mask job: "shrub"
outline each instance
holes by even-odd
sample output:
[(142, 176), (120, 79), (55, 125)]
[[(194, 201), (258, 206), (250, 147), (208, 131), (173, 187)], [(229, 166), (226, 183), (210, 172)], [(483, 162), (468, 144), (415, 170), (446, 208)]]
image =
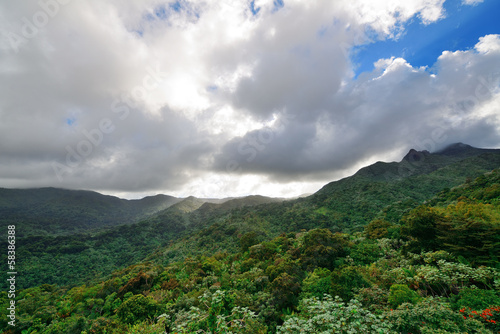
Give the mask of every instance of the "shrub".
[(390, 287), (388, 301), (391, 306), (395, 308), (404, 303), (409, 303), (414, 304), (418, 302), (419, 298), (418, 294), (414, 291), (410, 289), (407, 285), (399, 284), (395, 284)]
[(225, 291), (218, 290), (213, 293), (207, 291), (203, 295), (199, 297), (200, 303), (200, 307), (191, 307), (189, 311), (181, 311), (176, 314), (175, 319), (169, 326), (177, 333), (220, 333), (257, 334), (266, 332), (266, 326), (259, 322), (254, 312), (244, 307), (234, 307), (230, 308), (228, 304), (230, 298)]
[(326, 229), (314, 229), (304, 234), (303, 243), (301, 247), (302, 255), (301, 260), (305, 270), (312, 270), (317, 267), (323, 267), (331, 270), (335, 268), (338, 258), (345, 257), (347, 254), (349, 243), (345, 235), (338, 233), (333, 234), (332, 232)]
[(387, 304), (388, 300), (388, 291), (379, 287), (380, 286), (375, 285), (374, 286), (367, 288), (360, 289), (358, 293), (355, 298), (361, 302), (364, 307), (368, 309), (368, 310), (377, 314), (384, 310)]
[(456, 310), (463, 307), (470, 308), (476, 310), (482, 310), (492, 306), (500, 306), (500, 298), (494, 290), (487, 290), (471, 288), (464, 288), (460, 290), (459, 294), (452, 298), (452, 305)]
[(345, 300), (351, 300), (354, 296), (354, 291), (359, 290), (357, 289), (368, 287), (369, 285), (367, 281), (359, 274), (356, 267), (348, 266), (341, 269), (333, 271), (331, 275), (332, 279), (332, 285), (329, 294), (340, 297)]
[(371, 240), (365, 240), (353, 246), (351, 249), (350, 255), (356, 264), (363, 265), (368, 265), (376, 261), (384, 255), (382, 250), (380, 246), (375, 242)]

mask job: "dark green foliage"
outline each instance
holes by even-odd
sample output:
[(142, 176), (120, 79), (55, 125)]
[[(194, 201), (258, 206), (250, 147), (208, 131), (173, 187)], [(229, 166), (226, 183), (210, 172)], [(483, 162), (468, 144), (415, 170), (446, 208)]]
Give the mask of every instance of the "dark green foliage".
[(340, 269), (331, 271), (324, 268), (317, 268), (304, 279), (302, 289), (304, 298), (316, 297), (321, 299), (326, 294), (334, 296), (338, 296), (345, 300), (351, 300), (354, 296), (354, 292), (361, 288), (368, 287), (369, 283), (361, 276), (356, 267), (347, 266)]
[(310, 270), (315, 267), (321, 267), (331, 269), (335, 268), (338, 264), (338, 259), (347, 255), (347, 248), (349, 244), (346, 236), (339, 233), (334, 234), (330, 231), (326, 229), (314, 229), (305, 234), (303, 243), (301, 247), (302, 259), (302, 264), (306, 270)]
[(420, 299), (417, 293), (409, 288), (407, 285), (401, 284), (395, 284), (390, 287), (389, 291), (388, 302), (393, 308), (395, 308), (404, 303), (409, 303), (414, 304)]
[(259, 238), (258, 233), (251, 231), (253, 232), (248, 232), (243, 235), (240, 239), (240, 244), (242, 252), (243, 251), (247, 251), (249, 248), (250, 247), (258, 243), (259, 242)]
[(475, 310), (483, 310), (493, 306), (500, 306), (500, 295), (496, 291), (492, 290), (486, 290), (466, 287), (466, 288), (461, 289), (458, 295), (453, 296), (452, 301), (452, 305), (454, 309), (459, 309), (464, 307), (469, 308)]
[(410, 241), (405, 249), (412, 252), (419, 252), (423, 250), (429, 250), (444, 249), (473, 263), (495, 266), (499, 263), (500, 245), (500, 202), (496, 199), (483, 195), (500, 184), (499, 170), (496, 170), (455, 189), (442, 192), (427, 204), (419, 207), (408, 213), (402, 221), (401, 235)]
[(156, 302), (152, 298), (146, 297), (142, 294), (138, 294), (131, 297), (126, 300), (119, 306), (117, 310), (117, 314), (119, 318), (122, 322), (130, 324), (134, 324), (145, 320), (152, 319), (157, 315), (158, 308)]
[(300, 282), (298, 278), (290, 275), (285, 272), (283, 272), (271, 282), (271, 291), (274, 305), (279, 309), (293, 308), (297, 305), (298, 301), (298, 297), (301, 289), (300, 286)]
[(410, 251), (415, 252), (436, 250), (438, 246), (438, 225), (443, 223), (444, 217), (443, 217), (432, 209), (426, 206), (420, 206), (414, 210), (407, 216), (403, 219), (403, 224), (401, 228), (401, 236), (410, 240), (410, 243), (407, 248)]
[(353, 298), (356, 290), (357, 291), (362, 288), (368, 287), (369, 284), (362, 276), (358, 271), (358, 268), (350, 266), (348, 266), (341, 269), (333, 271), (331, 275), (331, 287), (328, 293), (331, 295), (338, 296), (345, 300), (349, 300)]
[(367, 239), (368, 240), (363, 240), (351, 246), (349, 255), (354, 261), (358, 265), (367, 265), (374, 262), (383, 256), (383, 252), (380, 246), (375, 241)]
[(380, 219), (376, 219), (369, 223), (364, 229), (367, 238), (372, 239), (376, 239), (385, 238), (389, 236), (389, 228), (392, 227), (392, 224), (386, 221)]
[(303, 282), (302, 290), (304, 294), (304, 296), (308, 298), (313, 297), (320, 299), (331, 290), (332, 282), (331, 271), (325, 268), (317, 268), (312, 272), (310, 272)]

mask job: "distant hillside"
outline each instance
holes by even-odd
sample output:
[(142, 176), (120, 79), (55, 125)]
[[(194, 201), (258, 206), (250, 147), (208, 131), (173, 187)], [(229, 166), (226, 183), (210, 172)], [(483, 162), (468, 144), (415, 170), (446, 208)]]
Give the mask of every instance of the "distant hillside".
[[(247, 206), (255, 206), (270, 203), (278, 203), (284, 201), (284, 198), (272, 198), (259, 195), (253, 195), (244, 197), (234, 198), (215, 199), (203, 198), (197, 198), (192, 196), (188, 197), (173, 205), (165, 210), (172, 211), (176, 210), (183, 213), (187, 213), (199, 210), (205, 212), (223, 212)], [(161, 215), (160, 211), (158, 214)]]
[(236, 207), (257, 205), (281, 200), (258, 196), (250, 196), (242, 198), (197, 198), (192, 196), (185, 198), (178, 198), (162, 194), (143, 198), (138, 200), (128, 200), (91, 191), (58, 189), (59, 188), (13, 189), (0, 188), (0, 227), (4, 227), (10, 224), (18, 224), (23, 227), (18, 233), (18, 237), (33, 235), (67, 235), (116, 226), (136, 223), (156, 214), (161, 215), (164, 210), (168, 209), (172, 212), (187, 213), (197, 210), (205, 204), (214, 206), (219, 211), (226, 211)]
[(203, 205), (206, 202), (202, 200), (192, 196), (186, 198), (172, 206), (170, 210), (176, 210), (182, 213), (186, 213), (191, 212), (197, 209)]
[(258, 205), (272, 203), (279, 203), (284, 201), (286, 199), (280, 198), (273, 198), (257, 195), (253, 195), (244, 197), (232, 199), (220, 204), (209, 203), (205, 203), (199, 207), (199, 211), (207, 213), (212, 212), (224, 212), (244, 207), (256, 206)]
[[(500, 150), (488, 150), (478, 149), (462, 144), (455, 144), (437, 153), (421, 152), (412, 150), (399, 162), (384, 163), (378, 162), (362, 169), (353, 175), (338, 181), (331, 182), (309, 197), (278, 203), (270, 203), (252, 207), (243, 207), (230, 211), (225, 215), (211, 215), (214, 224), (207, 228), (197, 236), (166, 250), (164, 256), (159, 253), (154, 258), (163, 257), (165, 262), (180, 259), (194, 251), (214, 253), (228, 250), (235, 251), (239, 248), (240, 237), (246, 234), (254, 234), (257, 240), (264, 240), (282, 233), (317, 228), (327, 228), (333, 231), (352, 232), (361, 230), (373, 219), (380, 218), (396, 224), (403, 215), (445, 189), (452, 188), (492, 170), (500, 167)], [(204, 209), (206, 205), (192, 213), (191, 218)]]
[(157, 212), (167, 208), (182, 200), (171, 196), (161, 195), (152, 196), (139, 200), (126, 200), (89, 191), (70, 190), (51, 188), (29, 189), (8, 189), (0, 188), (0, 228), (13, 223), (23, 227), (17, 232), (19, 237), (30, 235), (64, 235), (86, 231), (92, 229), (100, 228), (133, 223), (145, 218)]
[[(14, 193), (17, 197), (10, 198), (10, 207), (19, 210), (21, 219), (16, 220), (18, 256), (23, 259), (20, 267), (25, 274), (19, 278), (19, 284), (26, 287), (44, 283), (65, 285), (78, 283), (102, 277), (117, 269), (142, 260), (154, 250), (177, 240), (182, 237), (212, 224), (216, 219), (230, 210), (237, 207), (256, 205), (280, 200), (257, 196), (252, 196), (236, 199), (201, 199), (193, 197), (182, 199), (161, 195), (130, 201), (86, 191), (72, 191), (57, 189), (46, 189), (22, 191), (3, 189), (4, 193)], [(41, 208), (40, 217), (53, 213), (60, 214), (53, 217), (55, 227), (67, 234), (47, 234), (45, 225), (36, 229), (36, 222), (43, 221), (36, 218), (36, 208)], [(130, 213), (129, 219), (141, 219), (140, 213), (145, 214), (139, 222), (126, 224), (106, 225), (106, 219), (110, 213)], [(23, 194), (29, 200), (22, 205), (16, 205), (15, 201), (21, 200)], [(38, 235), (21, 233), (30, 227), (32, 232), (43, 231)], [(81, 229), (67, 227), (72, 222), (78, 222)], [(31, 204), (31, 210), (27, 215), (21, 210)], [(92, 230), (87, 229), (89, 221), (93, 223), (96, 228)], [(92, 220), (94, 214), (99, 217), (102, 213), (101, 219)], [(13, 220), (4, 219), (5, 224)], [(206, 212), (206, 206), (213, 206)], [(66, 216), (55, 210), (60, 209)], [(204, 210), (199, 210), (201, 206), (205, 206)], [(164, 210), (157, 210), (168, 205)], [(6, 285), (0, 282), (0, 287)], [(1, 240), (0, 245), (5, 245)]]

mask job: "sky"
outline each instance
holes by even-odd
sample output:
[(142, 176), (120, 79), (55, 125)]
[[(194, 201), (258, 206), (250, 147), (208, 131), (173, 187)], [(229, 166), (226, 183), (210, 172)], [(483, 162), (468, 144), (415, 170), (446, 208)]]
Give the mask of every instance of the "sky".
[(315, 192), (328, 182), (351, 175), (362, 167), (378, 161), (400, 161), (409, 149), (435, 151), (457, 141), (484, 148), (500, 148), (500, 23), (496, 17), (500, 10), (499, 0), (191, 0), (165, 1), (157, 0), (30, 0), (0, 2), (0, 187), (15, 188), (51, 187), (92, 190), (127, 198), (137, 198), (162, 193), (180, 197), (193, 196), (216, 198), (259, 194), (274, 197), (291, 197)]

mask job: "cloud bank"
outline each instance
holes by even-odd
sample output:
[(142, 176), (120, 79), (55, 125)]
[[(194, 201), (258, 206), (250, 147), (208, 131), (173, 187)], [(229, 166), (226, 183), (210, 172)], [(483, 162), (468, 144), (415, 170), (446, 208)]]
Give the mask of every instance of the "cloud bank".
[[(95, 1), (44, 0), (0, 3), (0, 187), (32, 187), (49, 186), (95, 190), (131, 196), (161, 192), (182, 196), (191, 195), (217, 197), (258, 193), (275, 196), (291, 196), (315, 190), (325, 183), (353, 172), (365, 164), (379, 160), (399, 159), (409, 148), (435, 150), (447, 144), (460, 141), (479, 147), (499, 147), (499, 125), (500, 35), (485, 35), (472, 49), (452, 52), (445, 50), (432, 66), (416, 68), (402, 58), (379, 59), (372, 72), (355, 77), (350, 53), (353, 47), (381, 40), (399, 38), (409, 21), (418, 20), (426, 26), (446, 17), (442, 0), (384, 1), (239, 1)], [(463, 5), (476, 5), (479, 1), (465, 1)]]

